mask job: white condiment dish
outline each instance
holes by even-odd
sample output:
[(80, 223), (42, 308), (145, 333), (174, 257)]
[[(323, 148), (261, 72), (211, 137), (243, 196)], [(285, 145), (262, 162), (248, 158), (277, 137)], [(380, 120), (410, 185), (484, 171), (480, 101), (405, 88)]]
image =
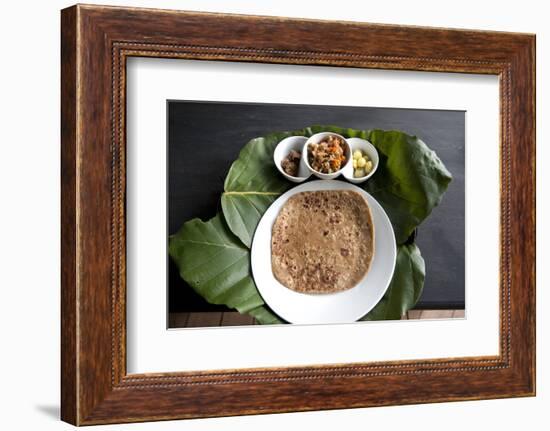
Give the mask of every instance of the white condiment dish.
[[(331, 132), (322, 132), (313, 135), (306, 141), (303, 147), (302, 153), (302, 157), (304, 160), (308, 169), (316, 176), (321, 179), (327, 180), (334, 179), (340, 175), (346, 167), (351, 161), (351, 155), (352, 155), (350, 146), (346, 139), (342, 136), (338, 134)], [(312, 168), (309, 163), (308, 158), (308, 146), (311, 144), (318, 144), (330, 136), (335, 136), (341, 139), (344, 143), (344, 154), (346, 158), (346, 162), (342, 168), (332, 173), (325, 173), (319, 172)]]
[[(351, 149), (351, 154), (350, 163), (348, 163), (344, 166), (342, 174), (347, 180), (353, 183), (358, 184), (366, 181), (374, 174), (378, 167), (379, 161), (379, 156), (376, 149), (369, 141), (359, 138), (348, 138), (347, 141)], [(362, 177), (354, 178), (354, 170), (352, 160), (354, 150), (360, 150), (364, 154), (366, 154), (373, 164), (372, 170), (366, 175)]]
[(289, 154), (292, 150), (302, 152), (304, 145), (308, 138), (301, 136), (290, 136), (279, 142), (274, 151), (273, 158), (275, 165), (281, 174), (290, 181), (297, 183), (301, 183), (310, 177), (312, 172), (307, 165), (302, 153), (299, 166), (298, 175), (295, 177), (288, 174), (282, 169), (281, 163)]

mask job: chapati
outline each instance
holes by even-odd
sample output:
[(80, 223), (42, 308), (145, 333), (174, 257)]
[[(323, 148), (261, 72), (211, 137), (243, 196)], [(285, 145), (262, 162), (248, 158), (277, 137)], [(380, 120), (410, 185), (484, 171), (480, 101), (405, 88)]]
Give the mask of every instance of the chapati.
[(275, 277), (282, 285), (297, 292), (314, 294), (338, 292), (352, 288), (360, 282), (369, 270), (374, 254), (375, 235), (371, 212), (366, 199), (358, 192), (346, 190), (327, 190), (323, 191), (300, 192), (290, 197), (281, 209), (272, 228), (271, 247), (272, 270)]

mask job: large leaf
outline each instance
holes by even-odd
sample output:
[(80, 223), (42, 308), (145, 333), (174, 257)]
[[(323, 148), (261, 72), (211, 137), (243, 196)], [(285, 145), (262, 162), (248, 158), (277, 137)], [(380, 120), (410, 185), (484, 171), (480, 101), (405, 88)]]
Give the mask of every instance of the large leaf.
[(224, 219), (219, 215), (207, 222), (195, 219), (185, 223), (181, 230), (170, 240), (170, 253), (180, 269), (181, 276), (202, 296), (211, 303), (224, 304), (241, 312), (251, 314), (262, 324), (282, 322), (263, 302), (250, 275), (249, 249), (254, 232), (261, 217), (272, 202), (293, 185), (280, 176), (272, 160), (273, 151), (279, 141), (290, 135), (310, 136), (321, 131), (333, 131), (347, 137), (360, 137), (371, 141), (380, 154), (380, 164), (377, 172), (363, 187), (379, 201), (388, 214), (395, 230), (398, 246), (397, 260), (393, 278), (385, 296), (363, 320), (398, 319), (403, 313), (415, 305), (422, 291), (425, 271), (424, 262), (417, 247), (412, 243), (405, 243), (413, 231), (431, 212), (440, 201), (451, 179), (451, 175), (435, 154), (419, 139), (398, 131), (364, 130), (345, 129), (333, 126), (314, 126), (299, 131), (275, 133), (251, 140), (242, 150), (227, 175), (221, 200)]
[(401, 245), (397, 248), (397, 254), (394, 275), (386, 293), (380, 302), (364, 317), (360, 320), (392, 320), (399, 319), (405, 312), (414, 307), (422, 292), (424, 284), (425, 274), (425, 264), (418, 248), (414, 243)]
[(399, 131), (389, 131), (377, 130), (367, 131), (321, 126), (315, 126), (309, 129), (315, 133), (322, 131), (332, 131), (341, 134), (346, 137), (359, 137), (369, 140), (377, 149), (380, 159), (379, 168), (372, 178), (360, 185), (367, 191), (376, 198), (386, 211), (394, 228), (397, 243), (402, 244), (407, 240), (417, 226), (428, 217), (434, 207), (438, 205), (452, 178), (450, 173), (436, 154), (422, 141), (418, 138)]
[(200, 295), (209, 302), (215, 304), (224, 304), (243, 313), (249, 313), (262, 323), (282, 323), (273, 313), (268, 310), (259, 294), (250, 274), (249, 250), (227, 229), (221, 215), (217, 215), (206, 223), (196, 218), (186, 222), (178, 232), (170, 238), (169, 253), (179, 268), (181, 277)]
[(376, 198), (383, 206), (392, 222), (398, 244), (404, 243), (418, 225), (428, 217), (434, 207), (438, 205), (450, 182), (452, 177), (434, 151), (430, 150), (424, 142), (417, 138), (400, 132), (373, 130), (370, 136), (370, 140), (378, 150), (383, 168), (364, 184), (364, 188)]
[(282, 177), (278, 172), (273, 161), (273, 153), (278, 142), (294, 132), (284, 132), (282, 133), (274, 133), (266, 136), (253, 139), (246, 144), (241, 151), (237, 160), (233, 163), (225, 180), (223, 193), (221, 199), (222, 208), (225, 219), (231, 230), (246, 246), (250, 247), (255, 228), (263, 214), (275, 199), (283, 192), (290, 188), (291, 184)]

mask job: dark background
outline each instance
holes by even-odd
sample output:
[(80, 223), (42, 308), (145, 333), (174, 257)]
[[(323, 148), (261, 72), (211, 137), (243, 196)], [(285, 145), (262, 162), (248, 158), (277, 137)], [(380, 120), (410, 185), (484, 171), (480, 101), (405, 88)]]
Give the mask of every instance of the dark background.
[[(207, 220), (215, 215), (219, 208), (224, 179), (232, 162), (237, 159), (239, 151), (250, 139), (270, 132), (300, 129), (314, 124), (331, 125), (361, 129), (396, 129), (418, 137), (437, 153), (453, 176), (452, 180), (442, 202), (419, 228), (416, 241), (426, 262), (426, 279), (423, 293), (416, 308), (435, 309), (453, 309), (464, 308), (465, 288), (464, 250), (465, 234), (465, 220), (464, 169), (465, 111), (305, 105), (173, 101), (168, 101), (168, 224), (169, 234), (175, 233), (185, 221), (195, 217)], [(199, 296), (180, 278), (176, 265), (169, 259), (169, 312), (227, 310), (225, 306), (216, 306), (209, 304)]]

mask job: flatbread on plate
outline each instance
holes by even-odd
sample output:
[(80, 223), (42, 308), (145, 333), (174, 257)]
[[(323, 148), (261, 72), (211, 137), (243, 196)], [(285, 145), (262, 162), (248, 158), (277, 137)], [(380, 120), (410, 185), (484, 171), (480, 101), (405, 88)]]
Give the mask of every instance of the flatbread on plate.
[(327, 190), (324, 191), (301, 192), (291, 196), (281, 209), (272, 228), (271, 250), (272, 270), (276, 279), (287, 288), (302, 293), (332, 293), (353, 288), (368, 273), (374, 254), (374, 244), (375, 238), (371, 212), (366, 199), (360, 194), (354, 191), (342, 190)]

